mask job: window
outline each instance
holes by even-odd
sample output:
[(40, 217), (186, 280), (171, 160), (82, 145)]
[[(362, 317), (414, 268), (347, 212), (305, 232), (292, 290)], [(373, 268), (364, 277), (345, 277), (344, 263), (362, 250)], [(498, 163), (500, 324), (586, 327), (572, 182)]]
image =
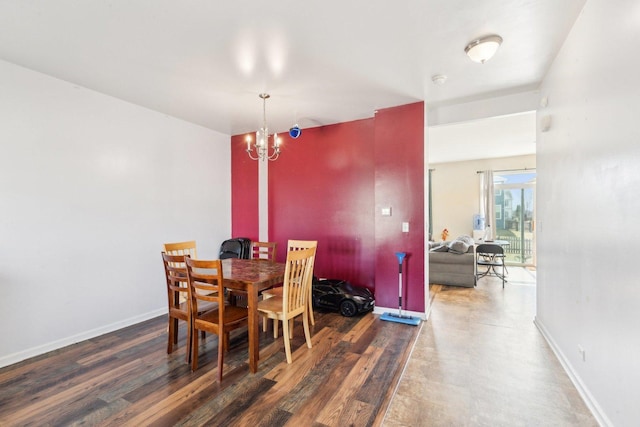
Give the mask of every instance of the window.
[(506, 171), (494, 172), (494, 179), (496, 239), (508, 241), (509, 245), (505, 248), (506, 252), (506, 262), (513, 265), (535, 265), (535, 192), (536, 172), (531, 170), (512, 170)]

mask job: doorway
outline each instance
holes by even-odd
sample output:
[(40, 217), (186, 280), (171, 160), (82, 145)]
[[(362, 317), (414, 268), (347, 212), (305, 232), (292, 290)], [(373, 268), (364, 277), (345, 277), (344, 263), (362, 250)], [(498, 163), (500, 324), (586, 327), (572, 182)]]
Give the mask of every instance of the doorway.
[(536, 174), (535, 170), (512, 170), (510, 171), (494, 171), (494, 178), (495, 215), (496, 239), (509, 242), (505, 245), (506, 261), (509, 265), (516, 265), (526, 267), (536, 267), (535, 222), (535, 194)]

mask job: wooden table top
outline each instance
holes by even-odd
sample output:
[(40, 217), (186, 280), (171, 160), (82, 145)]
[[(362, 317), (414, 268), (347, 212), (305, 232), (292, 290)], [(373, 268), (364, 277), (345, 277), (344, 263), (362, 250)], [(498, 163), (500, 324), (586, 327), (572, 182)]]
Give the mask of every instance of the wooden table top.
[(223, 279), (246, 284), (267, 283), (282, 281), (285, 269), (285, 264), (264, 260), (242, 259), (231, 258), (222, 260), (223, 270)]

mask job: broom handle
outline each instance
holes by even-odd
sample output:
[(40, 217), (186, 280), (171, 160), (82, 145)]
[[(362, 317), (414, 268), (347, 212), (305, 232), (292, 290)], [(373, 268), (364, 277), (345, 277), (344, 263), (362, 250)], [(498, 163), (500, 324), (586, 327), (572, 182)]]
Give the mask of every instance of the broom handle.
[(399, 269), (399, 316), (402, 317), (402, 264), (400, 264)]
[(406, 253), (402, 252), (396, 252), (396, 256), (398, 260), (399, 268), (399, 316), (402, 317), (402, 268), (403, 260), (406, 255)]

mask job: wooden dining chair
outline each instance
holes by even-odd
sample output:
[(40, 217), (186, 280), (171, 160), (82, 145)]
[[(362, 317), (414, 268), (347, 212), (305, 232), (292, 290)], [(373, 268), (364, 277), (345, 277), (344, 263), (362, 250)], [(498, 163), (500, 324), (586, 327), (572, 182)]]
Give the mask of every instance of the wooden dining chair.
[[(288, 240), (288, 251), (312, 248), (317, 248), (317, 241), (297, 240)], [(262, 292), (263, 298), (267, 299), (273, 297), (277, 297), (282, 298), (283, 294), (283, 288), (280, 286), (265, 290)], [(309, 291), (309, 300), (307, 306), (307, 315), (309, 318), (311, 325), (315, 325), (315, 321), (312, 302), (312, 295)], [(274, 338), (278, 338), (278, 323), (274, 321)], [(263, 325), (263, 331), (266, 332), (266, 319)], [(311, 268), (313, 272), (315, 257), (314, 257)], [(311, 288), (313, 273), (312, 274), (309, 285)], [(291, 333), (293, 328), (290, 328)]]
[[(192, 258), (197, 258), (196, 241), (183, 241), (185, 242), (164, 243), (163, 248), (164, 248), (164, 252), (170, 255), (176, 255), (189, 256)], [(179, 264), (184, 268), (184, 263)], [(187, 296), (185, 295), (182, 297), (186, 298)]]
[[(308, 294), (308, 309), (307, 313), (309, 317), (310, 323), (311, 325), (315, 325), (315, 320), (313, 311), (312, 300), (312, 290), (313, 272), (315, 264), (315, 254), (311, 264), (311, 274), (308, 279), (308, 285), (310, 290)], [(299, 250), (309, 248), (316, 248), (317, 252), (317, 241), (297, 240), (288, 240), (288, 250)]]
[(276, 261), (277, 247), (277, 242), (266, 242), (252, 241), (251, 244), (250, 255), (251, 259), (263, 259), (268, 260), (274, 262)]
[[(268, 242), (252, 241), (250, 248), (250, 259), (267, 260), (272, 262), (276, 262), (277, 250), (277, 242)], [(263, 332), (267, 332), (267, 319), (263, 319)], [(262, 298), (267, 298), (271, 297), (271, 295), (267, 295)]]
[(312, 271), (316, 250), (315, 246), (307, 249), (289, 250), (287, 256), (283, 286), (283, 298), (274, 297), (263, 300), (258, 303), (258, 312), (263, 317), (282, 322), (283, 328), (283, 337), (287, 362), (292, 363), (290, 343), (291, 335), (290, 328), (293, 324), (293, 319), (298, 316), (302, 316), (304, 330), (307, 347), (312, 348), (309, 327), (309, 317), (307, 313), (307, 307), (311, 290)]
[(178, 321), (181, 320), (187, 322), (186, 360), (188, 364), (191, 357), (191, 317), (189, 305), (188, 286), (188, 282), (184, 260), (184, 255), (172, 255), (162, 252), (162, 256), (165, 273), (168, 299), (168, 333), (167, 354), (171, 354), (174, 350), (174, 346), (178, 341)]
[(186, 242), (164, 243), (164, 252), (170, 255), (188, 255), (192, 258), (197, 258), (196, 243), (195, 241), (184, 241)]
[[(191, 368), (194, 372), (198, 367), (198, 331), (205, 331), (218, 335), (218, 381), (222, 380), (224, 363), (224, 353), (227, 349), (229, 341), (229, 331), (248, 325), (248, 312), (247, 308), (226, 304), (223, 279), (222, 260), (197, 260), (186, 256), (185, 260), (188, 283), (188, 289), (192, 310), (192, 325), (193, 329), (192, 336), (193, 340), (191, 350)], [(201, 304), (216, 302), (218, 306), (212, 310), (201, 312), (199, 309)]]
[[(176, 255), (189, 256), (190, 258), (197, 259), (196, 241), (183, 241), (185, 242), (165, 243), (164, 246), (164, 252), (171, 255)], [(179, 264), (184, 268), (184, 263)], [(204, 333), (201, 335), (204, 337)]]

